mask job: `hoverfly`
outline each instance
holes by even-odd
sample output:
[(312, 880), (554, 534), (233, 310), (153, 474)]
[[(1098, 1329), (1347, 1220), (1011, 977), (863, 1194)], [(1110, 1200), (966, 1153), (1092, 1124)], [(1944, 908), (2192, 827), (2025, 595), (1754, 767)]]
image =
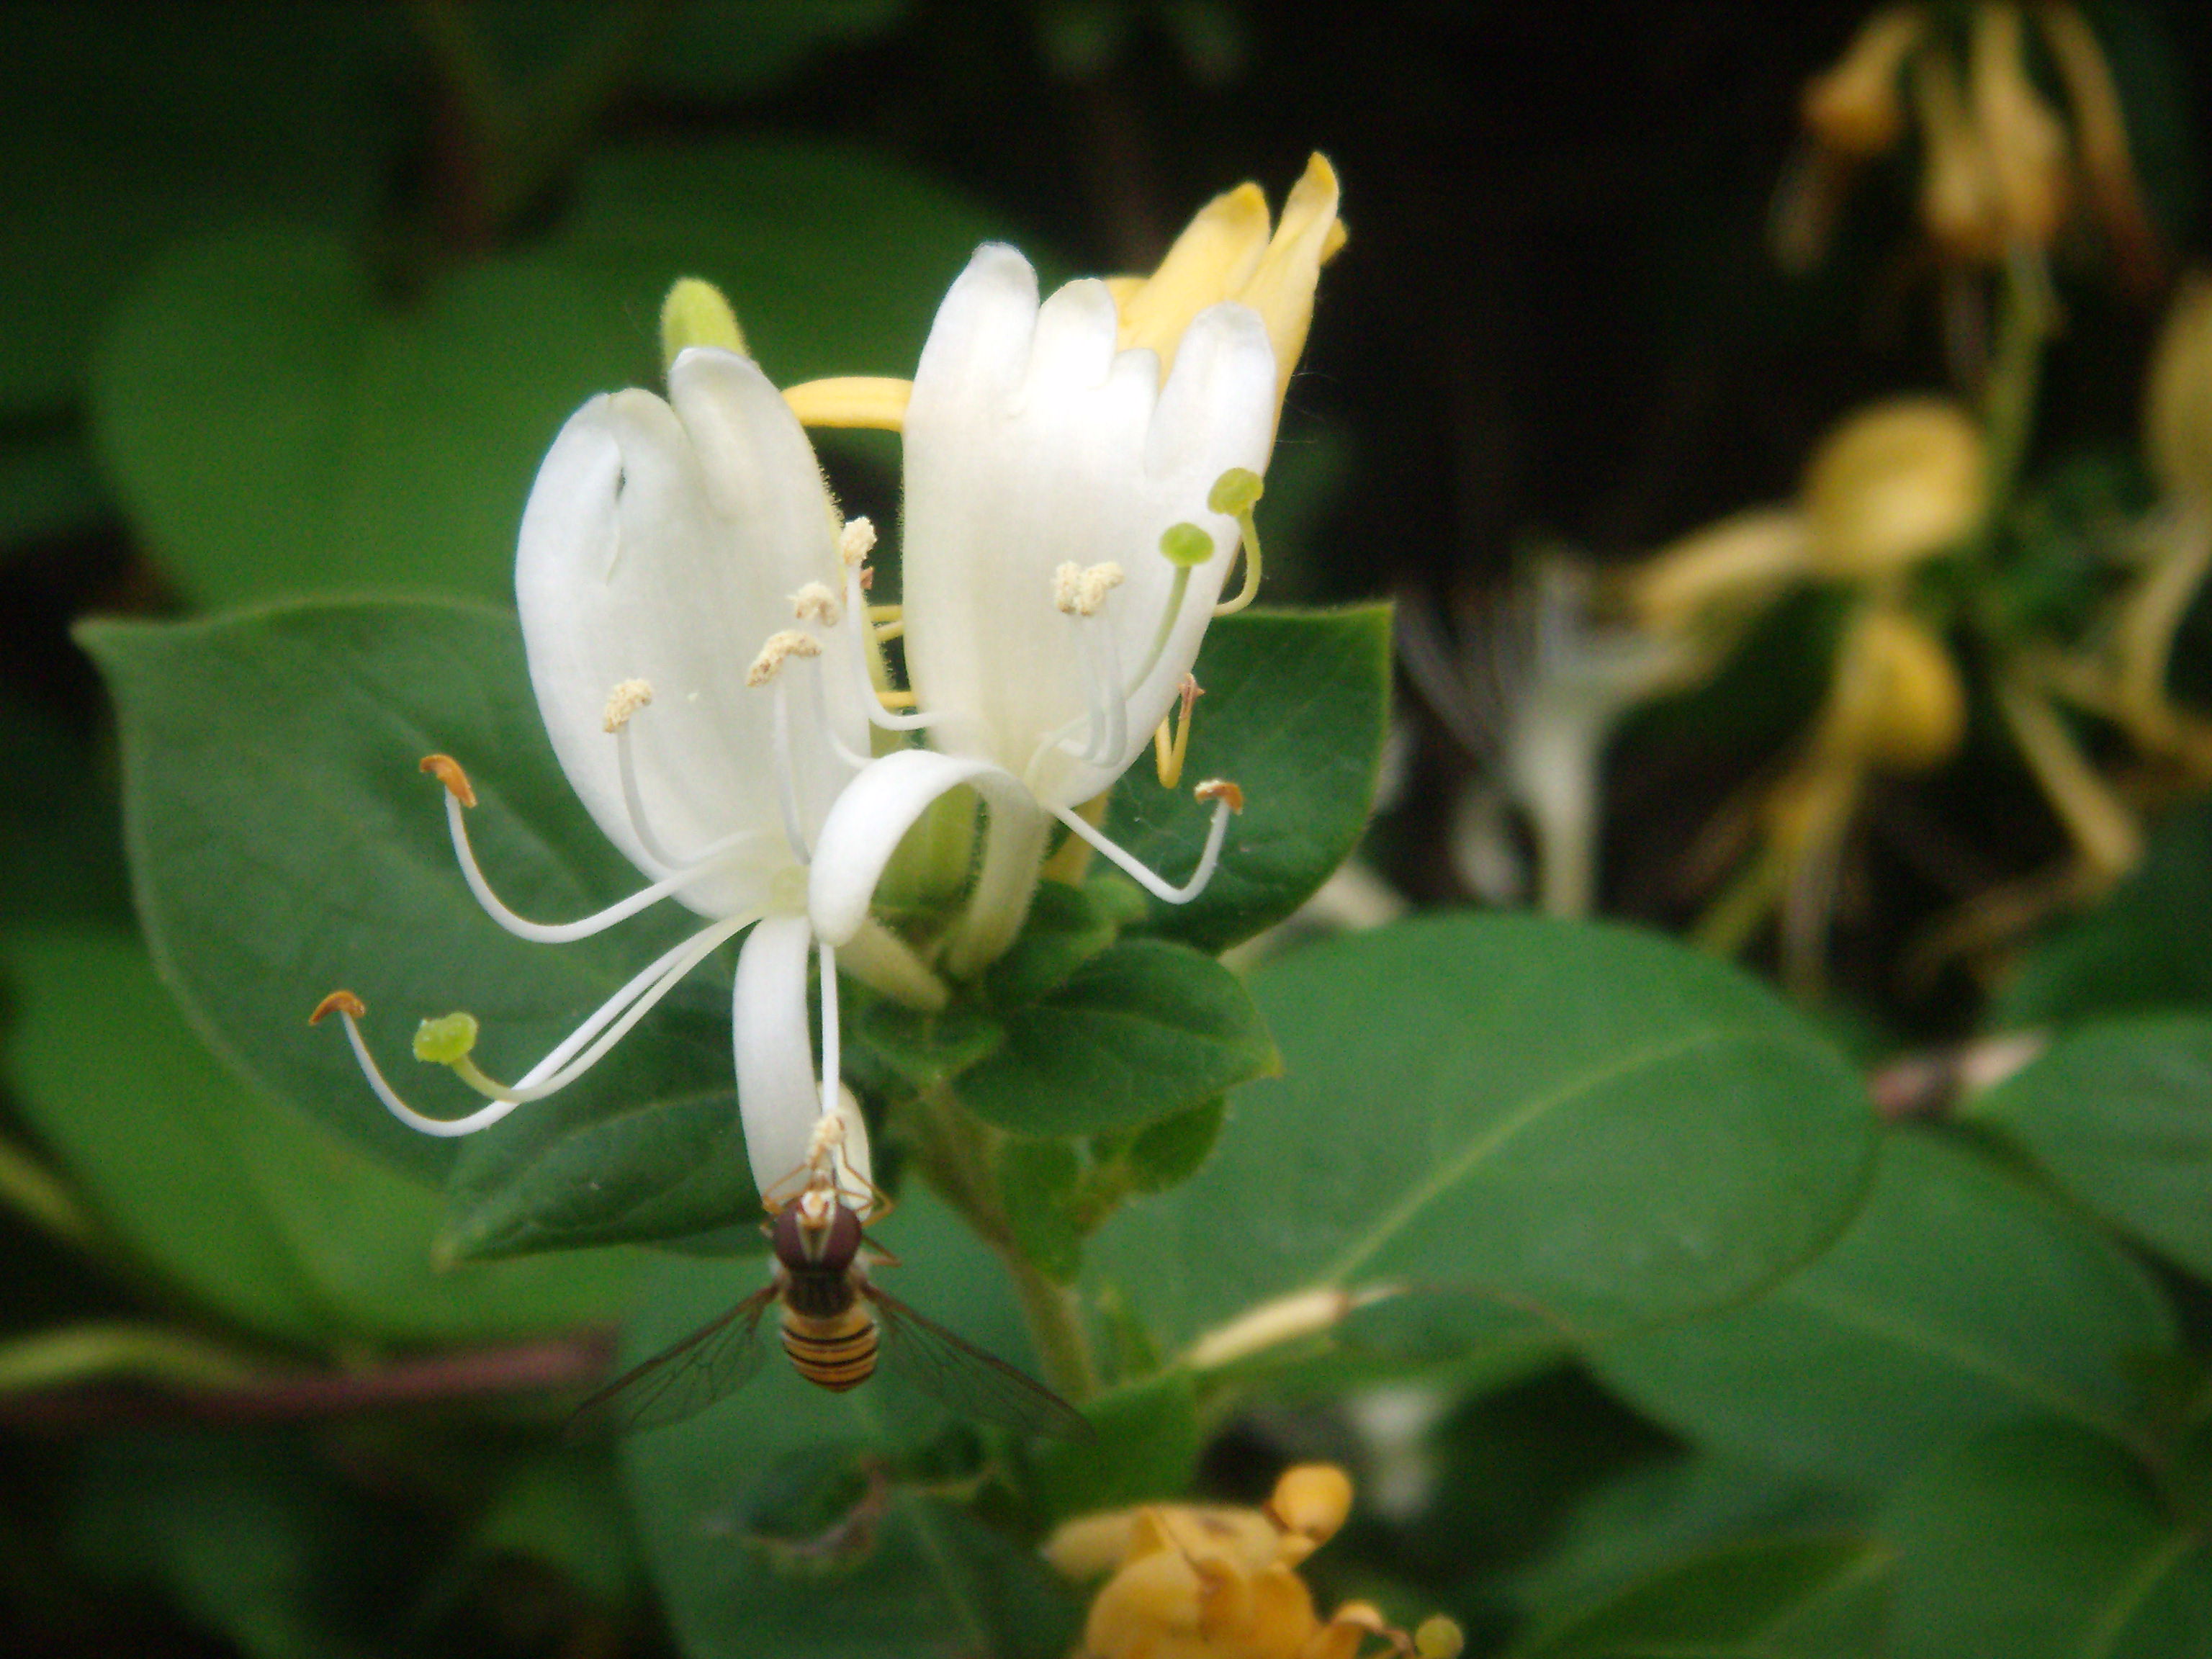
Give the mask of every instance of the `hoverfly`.
[(689, 1418), (745, 1385), (757, 1374), (769, 1348), (759, 1328), (769, 1307), (781, 1304), (780, 1336), (784, 1351), (802, 1377), (837, 1393), (856, 1387), (874, 1373), (879, 1358), (960, 1414), (1032, 1434), (1087, 1439), (1093, 1432), (1086, 1419), (1048, 1389), (921, 1315), (871, 1282), (869, 1267), (897, 1262), (863, 1232), (863, 1212), (871, 1224), (889, 1214), (893, 1201), (850, 1170), (839, 1155), (842, 1123), (830, 1115), (817, 1127), (806, 1162), (764, 1194), (774, 1266), (772, 1281), (720, 1316), (616, 1379), (581, 1404), (568, 1423), (568, 1437), (587, 1438), (666, 1425)]

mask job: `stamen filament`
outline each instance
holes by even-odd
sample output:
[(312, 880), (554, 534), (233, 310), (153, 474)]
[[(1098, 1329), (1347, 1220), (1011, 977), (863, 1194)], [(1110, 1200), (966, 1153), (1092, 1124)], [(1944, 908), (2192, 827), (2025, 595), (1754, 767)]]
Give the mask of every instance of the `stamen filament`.
[(697, 860), (680, 859), (669, 854), (650, 827), (647, 818), (637, 780), (628, 723), (615, 730), (619, 780), (630, 825), (647, 858), (666, 868), (679, 868)]
[(829, 941), (817, 939), (820, 982), (822, 1038), (821, 1109), (823, 1120), (836, 1119), (842, 1064), (840, 1017), (835, 950)]
[(787, 681), (779, 674), (773, 682), (773, 763), (784, 830), (794, 860), (802, 866), (811, 863), (811, 849), (805, 836), (799, 810), (790, 726)]
[(1193, 676), (1185, 674), (1180, 694), (1181, 726), (1170, 733), (1175, 723), (1175, 710), (1164, 719), (1155, 733), (1156, 769), (1162, 786), (1171, 789), (1177, 786), (1188, 753), (1194, 702), (1202, 691)]
[(494, 893), (474, 854), (466, 826), (465, 811), (461, 797), (449, 787), (445, 799), (451, 839), (464, 879), (484, 911), (510, 933), (538, 943), (566, 943), (593, 936), (738, 861), (737, 851), (754, 833), (744, 830), (711, 844), (699, 860), (605, 909), (568, 924), (546, 924), (532, 921), (510, 910)]
[(444, 1120), (429, 1117), (413, 1109), (392, 1087), (379, 1067), (359, 1028), (356, 1011), (365, 1012), (356, 999), (341, 1003), (335, 994), (310, 1018), (313, 1024), (331, 1011), (339, 1013), (357, 1062), (374, 1091), (393, 1115), (411, 1127), (436, 1137), (449, 1138), (470, 1134), (500, 1121), (520, 1103), (518, 1100), (500, 1099), (460, 1119)]
[(1199, 864), (1189, 880), (1179, 887), (1174, 886), (1068, 808), (1052, 807), (1054, 817), (1162, 902), (1175, 904), (1188, 903), (1206, 889), (1217, 868), (1230, 815), (1242, 810), (1242, 797), (1233, 786), (1212, 781), (1198, 787), (1198, 799), (1214, 801), (1215, 810)]
[[(852, 631), (853, 647), (842, 652), (851, 665), (848, 672), (854, 677), (860, 694), (860, 705), (872, 725), (882, 730), (902, 732), (921, 730), (935, 723), (935, 717), (925, 713), (898, 714), (889, 712), (868, 672), (865, 637), (858, 629)], [(847, 563), (847, 611), (853, 616), (869, 614), (862, 595), (863, 567), (855, 562)]]
[(1261, 586), (1262, 565), (1261, 550), (1253, 513), (1249, 508), (1239, 516), (1240, 542), (1243, 562), (1243, 583), (1234, 599), (1217, 603), (1211, 613), (1216, 617), (1234, 614), (1248, 607), (1255, 599)]
[(874, 624), (874, 639), (878, 646), (892, 642), (903, 637), (905, 631), (905, 623), (902, 619)]

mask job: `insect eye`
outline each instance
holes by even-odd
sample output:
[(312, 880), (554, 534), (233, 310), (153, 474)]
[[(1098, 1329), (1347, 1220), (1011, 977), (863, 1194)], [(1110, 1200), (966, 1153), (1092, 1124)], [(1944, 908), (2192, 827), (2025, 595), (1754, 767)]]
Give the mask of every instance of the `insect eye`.
[(852, 1209), (840, 1203), (835, 1212), (822, 1247), (820, 1262), (825, 1268), (840, 1271), (849, 1266), (858, 1253), (863, 1242), (862, 1226), (858, 1217)]

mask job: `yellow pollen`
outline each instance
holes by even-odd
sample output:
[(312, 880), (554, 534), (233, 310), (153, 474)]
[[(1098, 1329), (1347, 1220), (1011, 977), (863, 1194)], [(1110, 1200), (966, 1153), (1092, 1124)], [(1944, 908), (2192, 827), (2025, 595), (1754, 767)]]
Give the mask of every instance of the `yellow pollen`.
[(836, 626), (842, 614), (842, 608), (836, 597), (826, 584), (811, 581), (792, 596), (794, 617), (799, 620), (817, 622), (826, 626)]
[(1124, 571), (1117, 562), (1107, 562), (1082, 571), (1075, 599), (1075, 612), (1083, 616), (1094, 615), (1104, 605), (1107, 594), (1124, 580)]
[(796, 630), (783, 630), (770, 636), (746, 672), (746, 685), (757, 688), (773, 679), (785, 660), (792, 657), (812, 658), (820, 655), (821, 647), (810, 635)]
[(619, 683), (611, 690), (604, 713), (603, 731), (611, 735), (622, 732), (635, 714), (653, 702), (654, 694), (651, 684), (641, 678), (630, 678)]
[(1065, 614), (1075, 614), (1083, 574), (1081, 568), (1072, 562), (1065, 562), (1057, 567), (1053, 574), (1053, 602), (1056, 609)]
[(450, 757), (441, 753), (425, 757), (420, 763), (419, 769), (425, 774), (435, 776), (464, 807), (475, 807), (477, 799), (463, 769)]
[(847, 520), (840, 533), (838, 549), (841, 560), (848, 566), (859, 565), (866, 561), (876, 545), (877, 534), (870, 518), (860, 516)]

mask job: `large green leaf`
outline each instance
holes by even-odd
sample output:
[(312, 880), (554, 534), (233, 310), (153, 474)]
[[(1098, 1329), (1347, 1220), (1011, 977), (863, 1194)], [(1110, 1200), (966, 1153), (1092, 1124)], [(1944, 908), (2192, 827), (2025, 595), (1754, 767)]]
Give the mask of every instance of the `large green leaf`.
[(2202, 1538), (2164, 1514), (2144, 1470), (2118, 1449), (2069, 1425), (2038, 1421), (1991, 1431), (1905, 1482), (1885, 1504), (1879, 1528), (1901, 1552), (1891, 1650), (1899, 1659), (2199, 1659), (2212, 1653), (2212, 1558)]
[[(1023, 1543), (990, 1530), (953, 1499), (960, 1482), (929, 1483), (908, 1460), (944, 1425), (944, 1414), (893, 1376), (880, 1376), (846, 1395), (832, 1395), (805, 1383), (775, 1353), (740, 1395), (680, 1425), (635, 1436), (622, 1449), (630, 1493), (647, 1554), (681, 1645), (693, 1659), (744, 1659), (775, 1651), (842, 1656), (1065, 1652), (1073, 1632), (1073, 1608)], [(884, 1276), (902, 1297), (989, 1352), (1034, 1369), (1003, 1273), (967, 1232), (925, 1194), (911, 1190), (882, 1233), (903, 1264)], [(672, 1261), (662, 1272), (625, 1344), (625, 1358), (641, 1358), (715, 1316), (763, 1280), (763, 1270)], [(811, 1562), (793, 1559), (790, 1546), (820, 1537), (863, 1500), (871, 1459), (888, 1480), (885, 1506), (872, 1536)]]
[(2212, 805), (2200, 805), (2171, 818), (2153, 836), (2142, 863), (2094, 910), (2062, 927), (2027, 955), (1990, 1004), (1989, 1020), (1995, 1026), (2063, 1024), (2099, 1015), (2170, 1008), (2212, 1006), (2212, 955), (2203, 945), (2212, 929)]
[(2143, 1438), (2150, 1416), (2142, 1361), (2172, 1346), (2172, 1317), (2158, 1288), (2135, 1261), (2083, 1218), (1975, 1153), (1912, 1132), (1891, 1136), (1871, 1202), (1834, 1249), (1758, 1300), (1672, 1328), (1607, 1343), (1593, 1357), (1601, 1375), (1633, 1402), (1696, 1438), (1791, 1469), (1863, 1487), (1888, 1481), (1946, 1447), (2003, 1422), (2053, 1414), (2123, 1440)]
[[(306, 1017), (326, 992), (347, 986), (368, 1003), (365, 1030), (392, 1074), (423, 1109), (456, 1115), (479, 1103), (450, 1078), (408, 1057), (416, 1022), (460, 1006), (483, 1021), (478, 1060), (495, 1074), (517, 1075), (693, 921), (656, 913), (573, 945), (544, 945), (509, 937), (479, 910), (453, 865), (438, 784), (416, 770), (421, 755), (443, 750), (467, 767), (479, 797), (471, 828), (490, 880), (524, 914), (550, 919), (583, 915), (640, 884), (574, 800), (550, 750), (529, 690), (513, 616), (453, 605), (376, 602), (280, 607), (203, 623), (86, 626), (82, 635), (107, 674), (121, 714), (127, 836), (141, 912), (162, 974), (210, 1044), (252, 1083), (424, 1178), (489, 1163), (521, 1180), (532, 1151), (554, 1155), (576, 1125), (731, 1086), (726, 985), (705, 970), (663, 1005), (584, 1081), (465, 1143), (429, 1139), (395, 1121), (370, 1093), (335, 1022), (311, 1030)], [(488, 1202), (483, 1182), (469, 1182), (471, 1204)]]
[(1218, 872), (1203, 894), (1182, 907), (1151, 901), (1150, 928), (1215, 952), (1285, 918), (1352, 853), (1371, 808), (1387, 730), (1391, 657), (1389, 608), (1370, 606), (1334, 612), (1248, 612), (1218, 620), (1211, 628), (1194, 672), (1203, 687), (1181, 787), (1162, 790), (1150, 767), (1139, 762), (1112, 793), (1108, 832), (1146, 864), (1179, 881), (1195, 866), (1213, 810), (1194, 800), (1190, 787), (1199, 781), (1223, 777), (1241, 786), (1246, 807), (1231, 823)]
[(1233, 975), (1208, 956), (1164, 939), (1136, 939), (1121, 943), (1087, 961), (1053, 993), (1009, 1017), (1005, 1045), (958, 1077), (958, 1096), (976, 1115), (1003, 1127), (1030, 1134), (1086, 1134), (1136, 1127), (1182, 1112), (1273, 1068), (1275, 1052), (1250, 997)]
[(1890, 1551), (1869, 1539), (1838, 1537), (1755, 1542), (1729, 1547), (1668, 1568), (1625, 1589), (1604, 1603), (1567, 1619), (1514, 1650), (1517, 1659), (1850, 1659), (1876, 1652), (1884, 1590), (1892, 1565)]
[(11, 939), (3, 955), (16, 1015), (5, 1047), (5, 1075), (21, 1109), (107, 1225), (134, 1254), (196, 1304), (279, 1339), (322, 1346), (493, 1339), (606, 1319), (624, 1306), (638, 1283), (641, 1261), (625, 1254), (434, 1271), (431, 1252), (441, 1219), (437, 1200), (315, 1125), (250, 1092), (221, 1068), (183, 1022), (135, 940), (106, 933), (48, 933)]
[(2203, 1277), (2212, 1278), (2212, 1018), (2177, 1014), (2095, 1024), (2064, 1036), (2034, 1063), (1970, 1103), (1972, 1115), (2026, 1149), (2063, 1188), (2114, 1224)]
[(1402, 923), (1295, 951), (1258, 974), (1254, 994), (1283, 1051), (1284, 1076), (1237, 1090), (1220, 1146), (1195, 1179), (1158, 1199), (1133, 1201), (1093, 1241), (1093, 1261), (1171, 1347), (1264, 1300), (1310, 1286), (1401, 1283), (1423, 1291), (1435, 1318), (1488, 1308), (1525, 1330), (1529, 1320), (1590, 1332), (1632, 1327), (1741, 1297), (1804, 1260), (1840, 1230), (1859, 1200), (1873, 1157), (1874, 1121), (1855, 1078), (1827, 1041), (1747, 975), (1652, 936), (1522, 917), (1457, 916)]
[(337, 232), (267, 222), (206, 234), (167, 251), (112, 321), (94, 367), (95, 439), (128, 510), (188, 594), (209, 605), (307, 592), (432, 592), (497, 599), (510, 593), (516, 526), (537, 465), (564, 418), (592, 393), (658, 380), (656, 313), (669, 283), (686, 273), (720, 282), (737, 305), (751, 349), (781, 384), (829, 374), (909, 374), (943, 291), (989, 226), (923, 180), (860, 153), (808, 143), (749, 142), (619, 149), (586, 167), (563, 222), (542, 243), (445, 276), (405, 311), (387, 305), (352, 240)]

